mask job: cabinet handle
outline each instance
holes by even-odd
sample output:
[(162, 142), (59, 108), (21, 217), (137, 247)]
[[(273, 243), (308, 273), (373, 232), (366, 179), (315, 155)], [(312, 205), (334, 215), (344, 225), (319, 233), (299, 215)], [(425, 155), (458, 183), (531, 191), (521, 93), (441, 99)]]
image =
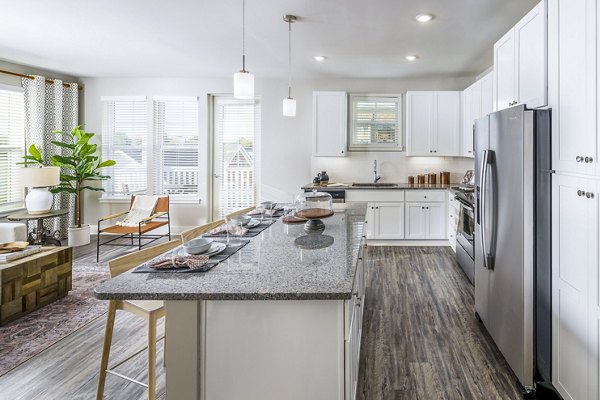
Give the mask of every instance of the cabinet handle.
[(580, 197), (585, 195), (585, 191), (581, 190), (578, 190), (577, 193), (578, 197), (579, 195)]
[(428, 151), (431, 153), (434, 151), (430, 150)]
[(344, 154), (344, 150), (343, 151), (342, 149), (341, 154)]
[(426, 209), (429, 209), (429, 207), (426, 207)]
[(422, 209), (425, 209), (425, 207), (422, 207)]
[(584, 159), (580, 156), (576, 156), (576, 162), (582, 162), (583, 160)]
[(425, 194), (424, 196), (425, 200), (427, 197)]
[(473, 153), (473, 151), (472, 150), (468, 150), (468, 153)]
[(593, 199), (594, 197), (594, 193), (590, 192), (586, 192), (585, 195), (585, 197), (589, 199)]
[(434, 153), (437, 153), (437, 150), (434, 150)]
[(379, 207), (376, 207), (376, 209), (379, 209)]
[(593, 158), (591, 157), (585, 157), (584, 161), (586, 162), (584, 163), (589, 163), (593, 162)]

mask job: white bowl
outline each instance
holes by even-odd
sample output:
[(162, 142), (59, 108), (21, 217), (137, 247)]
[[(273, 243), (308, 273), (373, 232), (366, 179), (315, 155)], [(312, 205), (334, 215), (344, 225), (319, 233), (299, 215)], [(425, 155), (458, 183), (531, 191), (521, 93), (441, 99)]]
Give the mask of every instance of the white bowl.
[(232, 222), (237, 225), (241, 224), (244, 226), (245, 226), (249, 223), (252, 218), (251, 216), (245, 215), (240, 215), (242, 216), (238, 216), (231, 218), (231, 222)]
[(277, 202), (271, 201), (266, 201), (261, 203), (259, 203), (267, 209), (273, 209), (275, 207), (276, 203)]
[(212, 245), (213, 239), (200, 237), (191, 240), (188, 242), (183, 244), (183, 247), (187, 253), (195, 255), (201, 254), (207, 251)]

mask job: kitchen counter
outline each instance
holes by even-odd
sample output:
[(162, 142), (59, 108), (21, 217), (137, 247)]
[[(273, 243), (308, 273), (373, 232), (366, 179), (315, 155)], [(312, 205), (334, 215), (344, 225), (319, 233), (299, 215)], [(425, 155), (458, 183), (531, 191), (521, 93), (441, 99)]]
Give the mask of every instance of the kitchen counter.
[(395, 186), (353, 186), (350, 184), (342, 186), (322, 187), (311, 183), (301, 187), (302, 190), (323, 189), (357, 190), (451, 190), (451, 188), (459, 185), (459, 183), (443, 184), (418, 184), (400, 183), (384, 182), (389, 183)]
[(366, 203), (355, 203), (342, 212), (336, 212), (334, 216), (323, 220), (326, 227), (322, 234), (333, 238), (333, 244), (327, 248), (315, 250), (302, 250), (294, 244), (296, 238), (307, 235), (302, 224), (285, 226), (280, 219), (256, 237), (250, 238), (250, 242), (238, 252), (206, 273), (124, 273), (102, 284), (95, 289), (96, 298), (107, 300), (284, 300), (326, 300), (351, 298), (357, 258), (362, 236), (362, 225), (365, 219)]

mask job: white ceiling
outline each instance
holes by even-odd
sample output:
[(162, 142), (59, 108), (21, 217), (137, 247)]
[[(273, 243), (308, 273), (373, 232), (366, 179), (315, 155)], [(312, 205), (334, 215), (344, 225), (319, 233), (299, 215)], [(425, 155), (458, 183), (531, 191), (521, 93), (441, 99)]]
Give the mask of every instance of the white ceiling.
[[(281, 20), (284, 14), (296, 14), (300, 19), (292, 28), (294, 76), (307, 78), (464, 76), (480, 73), (491, 64), (490, 50), (494, 42), (540, 0), (247, 0), (247, 68), (258, 78), (286, 77), (287, 73), (287, 24)], [(241, 0), (32, 0), (26, 1), (0, 0), (0, 59), (83, 77), (226, 77), (241, 68)], [(431, 12), (437, 17), (427, 25), (414, 21), (415, 14)], [(411, 64), (403, 58), (408, 54), (418, 54), (420, 58)], [(318, 64), (311, 57), (319, 53), (329, 58)]]

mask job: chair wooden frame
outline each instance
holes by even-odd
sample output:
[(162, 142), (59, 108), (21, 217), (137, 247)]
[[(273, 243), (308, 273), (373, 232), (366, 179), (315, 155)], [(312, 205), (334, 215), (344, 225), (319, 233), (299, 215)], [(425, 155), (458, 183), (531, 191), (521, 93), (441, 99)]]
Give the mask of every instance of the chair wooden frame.
[[(101, 218), (97, 223), (98, 230), (97, 239), (97, 263), (99, 260), (99, 255), (100, 247), (105, 245), (114, 246), (124, 246), (126, 247), (135, 246), (134, 239), (137, 234), (138, 246), (138, 250), (164, 237), (168, 237), (171, 241), (171, 232), (169, 208), (169, 196), (162, 196), (158, 198), (153, 214), (139, 223), (137, 227), (127, 227), (115, 225), (105, 228), (101, 228), (101, 223), (113, 219), (126, 215), (130, 211), (125, 211), (117, 213)], [(146, 233), (167, 225), (168, 233), (160, 235), (156, 234), (148, 234)], [(110, 233), (119, 235), (102, 243), (101, 242), (101, 233)], [(117, 243), (112, 243), (126, 237), (131, 237), (131, 244)], [(130, 210), (136, 197), (132, 194), (130, 202)], [(142, 244), (142, 240), (151, 239), (147, 242)]]
[[(156, 400), (156, 344), (163, 339), (163, 365), (165, 365), (166, 343), (165, 334), (157, 339), (157, 321), (165, 316), (164, 302), (155, 300), (144, 301), (110, 300), (109, 305), (105, 332), (96, 399), (99, 400), (103, 399), (107, 373), (148, 388), (148, 400)], [(111, 367), (108, 364), (117, 309), (132, 313), (148, 321), (148, 345), (125, 358)], [(131, 269), (180, 245), (182, 241), (178, 239), (164, 243), (130, 254), (119, 257), (109, 261), (109, 268), (112, 278)], [(114, 371), (116, 367), (120, 366), (148, 348), (148, 384), (144, 383)]]
[(256, 206), (253, 206), (242, 209), (241, 209), (226, 215), (225, 220), (225, 221), (229, 221), (232, 218), (238, 216), (247, 214), (252, 211), (256, 209)]
[(207, 224), (190, 229), (181, 233), (181, 238), (184, 244), (185, 243), (225, 223), (225, 220), (221, 219)]

